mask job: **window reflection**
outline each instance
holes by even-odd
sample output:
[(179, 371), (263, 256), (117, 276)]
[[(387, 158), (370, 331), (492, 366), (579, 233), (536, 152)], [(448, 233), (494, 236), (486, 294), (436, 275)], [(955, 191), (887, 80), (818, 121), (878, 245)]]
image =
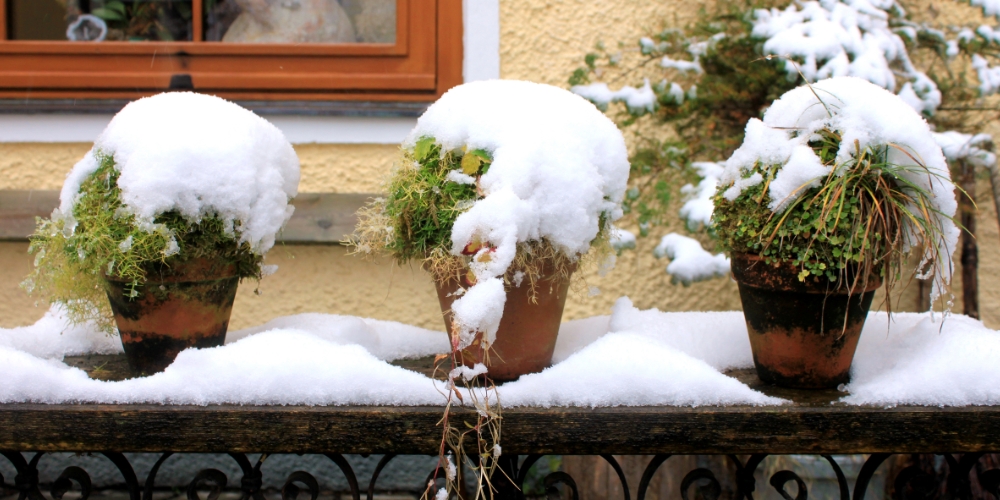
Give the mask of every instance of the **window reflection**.
[[(396, 43), (396, 0), (203, 0), (204, 18), (204, 40), (239, 43)], [(186, 41), (192, 39), (192, 0), (8, 0), (9, 12), (10, 39), (19, 40), (130, 41)]]
[(205, 0), (206, 11), (205, 40), (232, 43), (395, 43), (396, 33), (396, 0)]
[(190, 0), (13, 0), (10, 5), (11, 29), (11, 39), (22, 40), (125, 41), (182, 41), (191, 39), (191, 25), (192, 13)]

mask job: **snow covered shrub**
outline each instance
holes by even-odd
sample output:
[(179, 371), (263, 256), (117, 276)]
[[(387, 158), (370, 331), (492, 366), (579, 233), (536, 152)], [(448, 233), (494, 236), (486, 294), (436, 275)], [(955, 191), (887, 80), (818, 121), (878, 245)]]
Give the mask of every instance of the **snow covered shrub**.
[[(743, 127), (747, 119), (760, 117), (772, 100), (798, 84), (836, 76), (857, 76), (895, 93), (940, 131), (958, 131), (971, 140), (997, 117), (993, 103), (984, 101), (1000, 89), (997, 64), (1000, 30), (983, 23), (1000, 12), (991, 2), (971, 2), (983, 10), (983, 19), (970, 19), (961, 25), (914, 21), (907, 8), (919, 13), (929, 7), (904, 0), (830, 0), (808, 1), (771, 0), (723, 1), (701, 14), (698, 22), (682, 29), (668, 28), (610, 48), (600, 44), (569, 79), (572, 90), (612, 113), (635, 137), (630, 186), (624, 205), (626, 217), (637, 224), (641, 234), (647, 234), (652, 226), (671, 222), (681, 197), (680, 215), (692, 232), (705, 228), (713, 236), (700, 207), (711, 204), (715, 170), (697, 167), (727, 158), (743, 140)], [(992, 159), (981, 167), (997, 171)], [(1000, 207), (1000, 187), (993, 198)]]
[(744, 142), (726, 162), (715, 200), (714, 226), (721, 243), (728, 251), (761, 255), (768, 262), (790, 262), (801, 269), (798, 280), (824, 280), (853, 290), (874, 274), (882, 276), (888, 291), (900, 278), (909, 250), (920, 247), (924, 254), (917, 270), (918, 277), (933, 277), (932, 301), (938, 297), (950, 279), (958, 232), (953, 220), (957, 204), (947, 164), (925, 121), (904, 100), (867, 81), (851, 77), (838, 77), (793, 89), (772, 104), (762, 119), (749, 120)]
[[(664, 224), (674, 218), (670, 213), (679, 197), (686, 198), (687, 194), (678, 192), (678, 187), (698, 183), (700, 176), (695, 161), (714, 161), (727, 157), (740, 145), (746, 120), (758, 117), (774, 99), (796, 86), (796, 82), (788, 80), (780, 65), (762, 59), (762, 40), (752, 35), (754, 24), (750, 11), (784, 3), (776, 0), (756, 0), (749, 2), (722, 0), (709, 11), (702, 11), (697, 21), (682, 29), (669, 28), (640, 38), (637, 44), (622, 44), (611, 49), (601, 44), (585, 58), (586, 66), (577, 69), (568, 81), (572, 91), (590, 100), (613, 116), (624, 130), (633, 134), (636, 146), (631, 158), (630, 187), (623, 205), (626, 217), (638, 225), (642, 235), (647, 234), (651, 226)], [(609, 85), (627, 79), (636, 81), (637, 87), (625, 85), (612, 91)], [(665, 125), (670, 133), (660, 131)]]
[(49, 219), (40, 219), (28, 250), (35, 255), (35, 269), (25, 283), (26, 288), (64, 306), (73, 322), (93, 320), (110, 332), (114, 328), (105, 290), (105, 276), (127, 281), (129, 297), (136, 299), (149, 272), (199, 258), (218, 260), (222, 266), (235, 265), (240, 278), (260, 279), (265, 273), (261, 258), (274, 244), (276, 234), (294, 210), (287, 202), (297, 193), (300, 166), (294, 151), (277, 128), (249, 111), (220, 98), (192, 93), (167, 93), (134, 101), (118, 113), (84, 158), (73, 167), (62, 189), (60, 205)]
[(376, 200), (361, 211), (357, 229), (350, 243), (362, 254), (388, 254), (401, 264), (416, 260), (439, 280), (460, 278), (469, 285), (452, 307), (462, 331), (459, 348), (467, 347), (480, 331), (487, 345), (492, 343), (503, 311), (505, 286), (535, 286), (544, 273), (568, 274), (593, 246), (597, 260), (609, 254), (611, 223), (619, 218), (629, 169), (624, 141), (615, 125), (587, 101), (557, 87), (518, 81), (473, 82), (452, 89), (428, 109), (403, 145), (403, 156), (387, 183), (387, 198)]

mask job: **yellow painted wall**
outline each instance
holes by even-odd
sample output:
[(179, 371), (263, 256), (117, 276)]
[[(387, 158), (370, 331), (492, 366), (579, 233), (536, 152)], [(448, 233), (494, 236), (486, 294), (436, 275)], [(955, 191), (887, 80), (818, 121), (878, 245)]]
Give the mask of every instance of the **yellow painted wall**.
[[(367, 262), (346, 255), (343, 247), (318, 245), (277, 246), (267, 257), (267, 262), (280, 265), (278, 273), (265, 279), (260, 286), (261, 295), (255, 295), (253, 283), (241, 286), (232, 321), (232, 328), (250, 327), (278, 316), (306, 312), (349, 314), (400, 321), (440, 329), (440, 314), (431, 282), (423, 271)], [(633, 0), (610, 0), (602, 2), (559, 0), (504, 0), (501, 4), (501, 73), (504, 78), (524, 79), (564, 86), (569, 73), (581, 64), (583, 55), (600, 40), (612, 48), (620, 40), (632, 42), (640, 31), (685, 24), (694, 18), (693, 4), (679, 1), (653, 2)], [(640, 308), (656, 307), (665, 310), (729, 310), (741, 307), (734, 283), (723, 278), (686, 287), (671, 284), (664, 270), (667, 262), (653, 258), (651, 251), (658, 237), (640, 238), (638, 251), (625, 251), (613, 272), (603, 278), (587, 272), (571, 294), (566, 310), (566, 320), (607, 313), (616, 298), (628, 294)], [(302, 165), (301, 192), (374, 192), (391, 166), (399, 149), (391, 145), (296, 145)], [(70, 168), (90, 148), (88, 144), (0, 144), (0, 189), (58, 189)], [(31, 262), (24, 242), (0, 243), (0, 326), (8, 327), (33, 322), (44, 312), (17, 285), (30, 270)], [(994, 211), (989, 203), (980, 203), (981, 308), (989, 326), (1000, 328), (1000, 281), (991, 278), (1000, 275), (1000, 243)], [(898, 309), (912, 309), (913, 291), (905, 292)], [(985, 201), (988, 188), (984, 183), (980, 190)], [(623, 48), (625, 58), (635, 54)], [(682, 228), (663, 228), (660, 233)]]

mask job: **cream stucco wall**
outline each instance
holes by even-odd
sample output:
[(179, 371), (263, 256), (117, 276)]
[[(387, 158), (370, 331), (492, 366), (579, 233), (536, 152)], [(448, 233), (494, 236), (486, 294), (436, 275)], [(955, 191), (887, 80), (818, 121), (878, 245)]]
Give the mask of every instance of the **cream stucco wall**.
[[(255, 325), (279, 316), (304, 312), (322, 312), (357, 315), (405, 322), (440, 329), (440, 314), (431, 282), (423, 271), (392, 266), (388, 261), (373, 264), (347, 255), (342, 247), (321, 245), (279, 245), (268, 256), (268, 262), (280, 265), (278, 273), (263, 280), (257, 296), (252, 283), (241, 286), (232, 321), (233, 329)], [(618, 40), (631, 41), (642, 31), (682, 25), (695, 17), (694, 4), (679, 1), (649, 2), (634, 0), (612, 0), (601, 2), (562, 0), (504, 0), (501, 4), (501, 76), (507, 78), (525, 79), (563, 86), (572, 70), (581, 65), (583, 55), (600, 40), (612, 47)], [(729, 279), (719, 279), (686, 287), (671, 284), (663, 269), (668, 262), (655, 259), (650, 252), (658, 237), (640, 238), (638, 251), (625, 251), (613, 272), (602, 278), (591, 272), (584, 273), (567, 303), (566, 320), (608, 313), (615, 299), (626, 294), (641, 308), (657, 307), (663, 310), (728, 310), (741, 308), (735, 286)], [(296, 145), (302, 165), (301, 192), (376, 192), (399, 150), (393, 145), (311, 145)], [(70, 167), (88, 150), (90, 144), (0, 144), (0, 189), (58, 189)], [(34, 322), (45, 310), (33, 306), (33, 300), (17, 287), (32, 265), (24, 242), (0, 243), (0, 326), (9, 327)], [(1000, 280), (990, 279), (1000, 273), (1000, 236), (991, 204), (980, 203), (981, 309), (989, 326), (1000, 328)], [(915, 301), (913, 292), (905, 292), (897, 309), (910, 310)], [(681, 227), (661, 228), (661, 233)]]

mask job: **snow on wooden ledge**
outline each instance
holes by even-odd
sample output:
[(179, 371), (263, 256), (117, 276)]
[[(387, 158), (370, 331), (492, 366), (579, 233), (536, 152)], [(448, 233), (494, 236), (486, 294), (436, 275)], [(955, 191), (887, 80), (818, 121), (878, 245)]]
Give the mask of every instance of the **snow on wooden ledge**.
[[(117, 338), (108, 337), (87, 326), (68, 326), (58, 309), (53, 309), (34, 325), (0, 331), (0, 402), (74, 403), (79, 402), (126, 403), (284, 405), (437, 405), (445, 403), (438, 382), (421, 374), (387, 363), (392, 360), (420, 357), (448, 350), (446, 334), (388, 321), (314, 313), (279, 318), (258, 327), (231, 332), (225, 347), (185, 350), (164, 373), (118, 382), (91, 380), (84, 371), (63, 364), (62, 356), (92, 353), (107, 354), (122, 352)], [(609, 315), (563, 323), (552, 367), (499, 387), (504, 406), (674, 406), (781, 405), (787, 402), (765, 395), (722, 373), (727, 370), (752, 367), (752, 358), (741, 312), (665, 312), (636, 309), (628, 298), (620, 298)], [(841, 402), (849, 404), (955, 406), (1000, 404), (1000, 334), (967, 317), (954, 315), (944, 318), (914, 313), (896, 313), (890, 321), (883, 312), (869, 315), (852, 371), (852, 379)]]

